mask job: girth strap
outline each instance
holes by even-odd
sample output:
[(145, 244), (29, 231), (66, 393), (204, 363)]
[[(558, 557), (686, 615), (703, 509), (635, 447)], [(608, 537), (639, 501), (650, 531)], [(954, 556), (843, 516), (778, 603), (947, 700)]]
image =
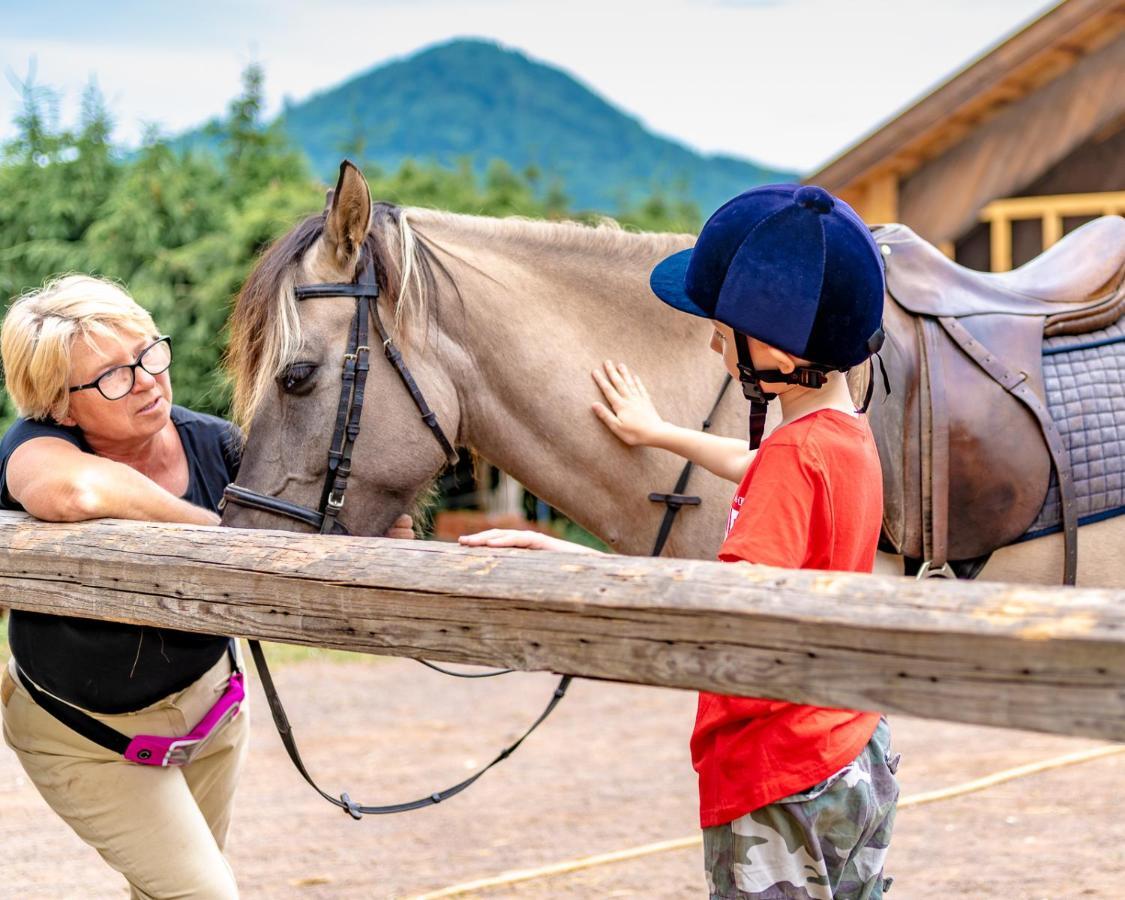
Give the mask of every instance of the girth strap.
[(1011, 371), (985, 346), (972, 336), (955, 317), (938, 317), (942, 328), (972, 360), (996, 382), (1021, 402), (1036, 418), (1051, 457), (1058, 483), (1061, 502), (1065, 548), (1064, 563), (1064, 584), (1075, 585), (1077, 569), (1077, 500), (1068, 453), (1061, 436), (1046, 406), (1029, 384), (1026, 373)]
[[(685, 494), (694, 466), (694, 462), (688, 461), (683, 468), (671, 494), (655, 492), (649, 494), (649, 501), (666, 504), (666, 509), (656, 538), (651, 556), (656, 557), (661, 556), (679, 512), (685, 506), (695, 506), (701, 503), (701, 497)], [(712, 425), (712, 421), (733, 379), (729, 373), (724, 379), (712, 408), (700, 427), (703, 432), (709, 431)]]

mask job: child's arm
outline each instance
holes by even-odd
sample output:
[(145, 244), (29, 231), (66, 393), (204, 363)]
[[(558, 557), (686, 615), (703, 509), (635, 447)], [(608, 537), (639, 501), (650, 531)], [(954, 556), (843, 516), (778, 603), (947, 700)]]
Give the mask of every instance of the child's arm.
[(668, 423), (661, 418), (640, 378), (629, 371), (625, 365), (607, 361), (602, 369), (596, 369), (592, 374), (609, 405), (598, 402), (593, 405), (594, 414), (621, 440), (629, 446), (641, 445), (664, 449), (697, 463), (720, 477), (736, 483), (741, 482), (754, 455), (744, 440), (718, 436)]
[(593, 548), (549, 536), (541, 533), (525, 530), (501, 529), (491, 529), (486, 531), (459, 537), (459, 543), (464, 546), (504, 548), (516, 548), (560, 552), (583, 553), (601, 553)]

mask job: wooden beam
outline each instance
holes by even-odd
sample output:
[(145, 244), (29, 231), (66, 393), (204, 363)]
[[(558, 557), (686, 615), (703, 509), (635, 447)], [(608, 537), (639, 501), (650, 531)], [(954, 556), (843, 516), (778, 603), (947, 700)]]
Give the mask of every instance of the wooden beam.
[(1062, 238), (1063, 232), (1063, 220), (1061, 215), (1053, 212), (1046, 212), (1043, 217), (1042, 222), (1042, 249), (1045, 250), (1052, 246)]
[(898, 178), (892, 173), (885, 173), (867, 183), (863, 195), (862, 205), (855, 210), (863, 220), (871, 225), (898, 222)]
[(21, 609), (374, 653), (562, 672), (592, 678), (730, 693), (1120, 740), (1125, 739), (1125, 592), (910, 579), (665, 559), (465, 549), (452, 545), (114, 521), (48, 525), (18, 514), (0, 512), (0, 583), (4, 604)]
[(999, 217), (1006, 219), (1036, 219), (1047, 215), (1064, 216), (1087, 216), (1125, 213), (1125, 191), (1115, 191), (1079, 194), (1047, 195), (1006, 198), (994, 200), (982, 208), (979, 215), (981, 220), (987, 222)]
[(990, 268), (992, 272), (1006, 272), (1012, 268), (1012, 227), (1009, 219), (1002, 215), (997, 214), (990, 217)]
[(1026, 192), (1027, 185), (1065, 159), (1091, 134), (1125, 114), (1125, 94), (1120, 89), (1121, 73), (1125, 60), (1125, 34), (1113, 46), (1082, 61), (1068, 73), (1021, 103), (1003, 110), (940, 157), (932, 160), (900, 184), (901, 220), (931, 241), (961, 238), (973, 227), (983, 206), (996, 199)]

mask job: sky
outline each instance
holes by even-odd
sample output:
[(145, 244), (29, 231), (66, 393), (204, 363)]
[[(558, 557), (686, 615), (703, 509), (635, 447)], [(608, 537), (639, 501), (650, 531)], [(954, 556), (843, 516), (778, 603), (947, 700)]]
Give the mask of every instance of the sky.
[(61, 124), (74, 124), (83, 87), (95, 78), (116, 121), (115, 139), (133, 145), (149, 122), (172, 135), (221, 113), (239, 89), (239, 74), (250, 61), (264, 65), (269, 109), (276, 113), (286, 96), (297, 101), (386, 61), (458, 36), (487, 37), (565, 70), (658, 133), (705, 152), (726, 153), (804, 172), (814, 170), (1055, 3), (1038, 0), (569, 0), (314, 0), (271, 0), (163, 2), (159, 0), (0, 1), (0, 141), (11, 136), (20, 101), (15, 85), (29, 77), (58, 91)]

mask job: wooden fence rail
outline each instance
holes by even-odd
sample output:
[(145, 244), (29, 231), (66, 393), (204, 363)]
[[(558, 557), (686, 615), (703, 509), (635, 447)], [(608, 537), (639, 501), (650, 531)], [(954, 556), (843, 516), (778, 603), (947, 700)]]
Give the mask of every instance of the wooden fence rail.
[(0, 603), (14, 608), (381, 654), (566, 673), (592, 678), (765, 697), (1125, 741), (1125, 591), (1033, 587), (980, 582), (938, 582), (840, 573), (802, 572), (701, 561), (463, 549), (453, 545), (111, 521), (48, 525), (16, 513), (0, 513)]

